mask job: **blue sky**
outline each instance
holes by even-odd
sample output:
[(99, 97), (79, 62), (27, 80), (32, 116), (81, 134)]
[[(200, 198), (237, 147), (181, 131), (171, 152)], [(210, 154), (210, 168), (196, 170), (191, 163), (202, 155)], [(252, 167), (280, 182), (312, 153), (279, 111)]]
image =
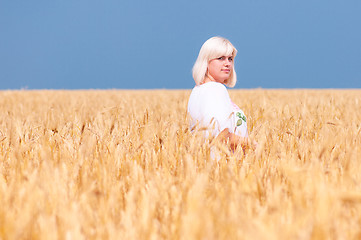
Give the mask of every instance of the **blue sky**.
[(237, 88), (361, 88), (361, 0), (231, 0), (227, 1), (199, 0), (170, 1), (166, 0), (103, 0), (36, 0), (32, 1), (18, 0), (1, 0), (0, 8), (0, 89), (161, 89), (190, 89), (195, 85), (191, 75), (191, 69), (201, 46), (205, 40), (216, 35), (228, 38), (238, 50), (238, 55), (235, 61), (238, 78)]

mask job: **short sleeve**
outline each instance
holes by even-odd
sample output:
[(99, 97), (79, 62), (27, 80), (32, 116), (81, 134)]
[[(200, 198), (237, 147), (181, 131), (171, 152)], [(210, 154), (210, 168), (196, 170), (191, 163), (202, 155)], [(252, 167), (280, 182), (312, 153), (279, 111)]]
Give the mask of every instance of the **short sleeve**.
[(206, 83), (199, 92), (196, 93), (197, 97), (193, 99), (195, 102), (191, 103), (192, 95), (188, 106), (188, 110), (192, 118), (197, 120), (203, 127), (208, 127), (212, 135), (216, 136), (227, 127), (231, 133), (235, 129), (235, 125), (233, 117), (233, 110), (230, 98), (228, 94), (227, 90), (223, 84), (219, 83), (210, 83)]

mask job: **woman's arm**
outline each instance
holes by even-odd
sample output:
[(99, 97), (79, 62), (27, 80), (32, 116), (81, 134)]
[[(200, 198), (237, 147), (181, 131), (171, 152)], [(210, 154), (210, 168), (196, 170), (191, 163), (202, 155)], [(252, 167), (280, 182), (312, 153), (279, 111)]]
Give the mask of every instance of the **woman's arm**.
[(216, 139), (225, 142), (223, 141), (228, 142), (230, 149), (234, 151), (235, 150), (236, 150), (239, 145), (241, 146), (243, 150), (246, 150), (247, 147), (256, 148), (257, 144), (256, 142), (251, 143), (248, 137), (241, 137), (233, 133), (229, 132), (229, 128), (225, 128), (217, 137)]

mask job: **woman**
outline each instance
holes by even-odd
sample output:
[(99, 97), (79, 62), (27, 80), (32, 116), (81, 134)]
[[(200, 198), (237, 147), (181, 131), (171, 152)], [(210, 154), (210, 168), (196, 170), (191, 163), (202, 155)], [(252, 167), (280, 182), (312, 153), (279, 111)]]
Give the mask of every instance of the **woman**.
[(193, 75), (196, 85), (193, 89), (188, 102), (188, 109), (191, 119), (191, 129), (207, 129), (204, 137), (214, 137), (227, 142), (232, 150), (236, 149), (239, 144), (244, 149), (248, 142), (247, 122), (243, 111), (235, 104), (231, 100), (225, 86), (232, 87), (236, 84), (236, 73), (234, 69), (234, 59), (237, 53), (236, 49), (227, 39), (220, 37), (212, 37), (205, 42), (201, 48), (197, 59), (193, 67)]

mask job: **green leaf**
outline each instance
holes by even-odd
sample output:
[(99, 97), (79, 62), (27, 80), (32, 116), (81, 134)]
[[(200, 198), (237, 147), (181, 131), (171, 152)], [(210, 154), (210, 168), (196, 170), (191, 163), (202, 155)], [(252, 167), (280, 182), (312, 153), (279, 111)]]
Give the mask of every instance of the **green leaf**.
[(239, 119), (237, 122), (237, 126), (243, 125), (241, 124), (243, 123), (242, 119)]

